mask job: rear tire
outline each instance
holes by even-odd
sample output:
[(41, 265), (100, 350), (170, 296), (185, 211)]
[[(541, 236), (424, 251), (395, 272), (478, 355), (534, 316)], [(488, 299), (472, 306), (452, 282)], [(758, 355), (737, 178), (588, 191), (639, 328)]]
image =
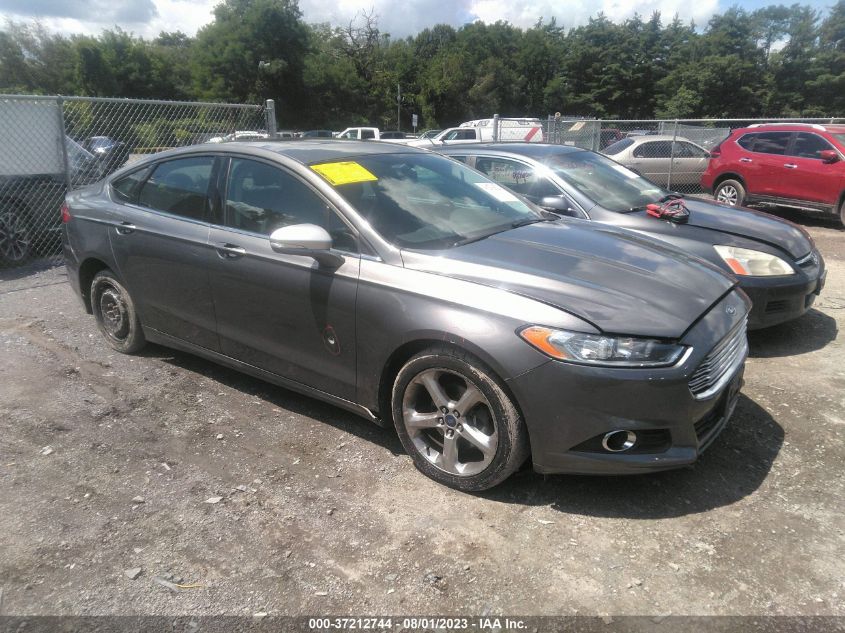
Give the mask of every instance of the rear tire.
[(91, 307), (98, 326), (105, 339), (115, 350), (127, 354), (133, 354), (143, 348), (146, 343), (141, 324), (136, 311), (134, 302), (128, 292), (111, 270), (106, 269), (97, 273), (92, 281), (90, 295)]
[(845, 228), (845, 198), (844, 196), (839, 206), (838, 215), (839, 221), (842, 227)]
[(738, 180), (728, 179), (719, 183), (714, 193), (714, 197), (717, 202), (730, 206), (743, 206), (746, 198), (746, 191), (743, 185)]
[(435, 346), (416, 354), (400, 370), (394, 383), (391, 400), (394, 423), (401, 442), (416, 466), (422, 473), (441, 484), (463, 491), (480, 491), (493, 487), (506, 479), (525, 462), (530, 452), (527, 429), (518, 410), (506, 392), (502, 383), (481, 361), (464, 351), (446, 346)]
[(24, 263), (33, 255), (32, 231), (25, 215), (19, 207), (12, 204), (7, 207), (0, 209), (0, 262), (5, 265), (16, 266)]

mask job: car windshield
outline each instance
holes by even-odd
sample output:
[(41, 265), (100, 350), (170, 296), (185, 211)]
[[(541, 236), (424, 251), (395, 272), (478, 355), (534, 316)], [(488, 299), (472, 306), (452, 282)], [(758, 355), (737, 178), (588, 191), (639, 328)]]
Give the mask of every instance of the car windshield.
[(460, 163), (435, 154), (395, 154), (391, 153), (356, 157), (339, 162), (316, 164), (310, 167), (322, 176), (388, 241), (401, 248), (426, 250), (451, 248), (526, 224), (546, 220), (542, 212), (519, 199), (513, 193)]
[(551, 169), (562, 179), (598, 205), (608, 210), (623, 213), (642, 209), (648, 204), (659, 200), (670, 193), (623, 166), (598, 154), (586, 151), (554, 156), (547, 161), (547, 166)]

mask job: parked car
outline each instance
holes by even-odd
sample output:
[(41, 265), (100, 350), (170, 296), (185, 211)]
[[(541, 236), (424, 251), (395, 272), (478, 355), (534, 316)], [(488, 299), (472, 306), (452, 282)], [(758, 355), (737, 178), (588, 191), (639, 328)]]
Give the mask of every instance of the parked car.
[(713, 148), (708, 166), (701, 179), (701, 185), (720, 202), (728, 205), (759, 204), (789, 207), (834, 214), (845, 224), (845, 125), (828, 125), (779, 123), (775, 124), (760, 124), (735, 130), (726, 140)]
[(291, 389), (315, 396), (387, 426), (392, 423), (416, 466), (435, 481), (464, 490), (482, 490), (503, 481), (530, 456), (538, 472), (635, 473), (672, 468), (693, 462), (725, 425), (735, 406), (747, 350), (745, 327), (749, 303), (734, 280), (712, 266), (632, 232), (547, 214), (474, 170), (435, 153), (386, 143), (292, 141), (191, 146), (152, 156), (113, 175), (102, 185), (71, 192), (64, 207), (64, 250), (70, 283), (113, 348), (131, 354), (150, 341), (181, 349)]
[(115, 140), (107, 136), (93, 136), (87, 138), (81, 143), (82, 147), (94, 156), (99, 164), (98, 174), (100, 178), (116, 170), (121, 167), (127, 162), (130, 152), (130, 148), (126, 143)]
[(600, 149), (603, 149), (625, 138), (625, 135), (617, 128), (602, 128), (599, 133), (599, 137)]
[(661, 186), (672, 187), (693, 185), (697, 187), (709, 161), (710, 151), (686, 139), (669, 135), (651, 135), (625, 138), (606, 147), (602, 153), (613, 158), (617, 162)]
[(330, 130), (310, 130), (308, 131), (302, 132), (300, 136), (303, 138), (332, 138), (334, 133)]
[(662, 240), (690, 255), (699, 257), (735, 276), (754, 304), (749, 319), (749, 329), (763, 328), (797, 318), (807, 311), (823, 289), (826, 273), (824, 260), (807, 233), (801, 228), (785, 220), (750, 209), (732, 209), (698, 198), (682, 198), (690, 216), (686, 223), (678, 224), (649, 215), (645, 205), (664, 202), (679, 196), (658, 186), (600, 154), (568, 146), (512, 144), (489, 144), (481, 146), (444, 148), (442, 153), (458, 158), (547, 210), (637, 231), (652, 238)]
[(403, 140), (407, 138), (406, 134), (403, 132), (390, 130), (392, 131), (382, 131), (380, 134), (380, 139), (383, 140), (391, 139), (396, 140)]

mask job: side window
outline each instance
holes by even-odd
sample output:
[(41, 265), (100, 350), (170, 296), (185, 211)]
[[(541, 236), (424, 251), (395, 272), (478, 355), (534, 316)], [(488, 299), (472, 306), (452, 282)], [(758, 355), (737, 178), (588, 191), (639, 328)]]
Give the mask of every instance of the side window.
[(111, 188), (115, 198), (120, 201), (134, 203), (136, 202), (139, 188), (149, 172), (149, 168), (144, 168), (135, 171), (111, 183)]
[(741, 138), (737, 140), (737, 144), (745, 150), (752, 151), (754, 142), (757, 138), (757, 134), (744, 134)]
[(476, 161), (476, 169), (484, 173), (496, 182), (536, 202), (544, 197), (560, 195), (560, 190), (556, 187), (544, 176), (538, 175), (533, 167), (517, 161), (499, 158), (484, 158), (478, 157)]
[(468, 156), (462, 155), (450, 155), (450, 157), (461, 162), (465, 164), (467, 164), (468, 158)]
[(373, 139), (375, 138), (375, 134), (373, 130), (365, 129), (366, 130), (361, 130), (361, 139)]
[(225, 224), (229, 227), (269, 236), (275, 229), (294, 224), (313, 224), (323, 227), (332, 235), (335, 248), (351, 252), (357, 252), (357, 241), (352, 230), (344, 223), (319, 195), (298, 178), (279, 168), (261, 162), (245, 159), (235, 158), (231, 160), (225, 204)]
[(703, 158), (709, 155), (707, 152), (687, 142), (675, 142), (674, 156), (677, 158)]
[(476, 140), (477, 136), (476, 137), (476, 132), (473, 128), (468, 130), (464, 130), (461, 136), (461, 140)]
[(811, 133), (801, 132), (797, 136), (790, 154), (797, 157), (819, 159), (819, 154), (821, 151), (834, 149), (830, 143), (822, 137), (816, 134)]
[(775, 155), (784, 155), (792, 133), (790, 132), (765, 132), (758, 135), (753, 147), (753, 151), (757, 153), (763, 153)]
[(204, 156), (170, 160), (157, 165), (150, 176), (140, 189), (138, 197), (139, 205), (197, 220), (206, 220), (208, 206), (208, 193), (214, 161), (214, 157)]
[(655, 141), (653, 142), (647, 142), (640, 145), (634, 149), (633, 156), (637, 158), (669, 158), (671, 149), (671, 141)]

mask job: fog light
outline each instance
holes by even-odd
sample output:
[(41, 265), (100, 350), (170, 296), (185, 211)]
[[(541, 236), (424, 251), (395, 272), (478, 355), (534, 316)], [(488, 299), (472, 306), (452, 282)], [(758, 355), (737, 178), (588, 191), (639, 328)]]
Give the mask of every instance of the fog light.
[(619, 430), (607, 433), (602, 440), (602, 445), (604, 449), (610, 452), (623, 452), (629, 450), (635, 445), (637, 438), (636, 434), (632, 431)]

